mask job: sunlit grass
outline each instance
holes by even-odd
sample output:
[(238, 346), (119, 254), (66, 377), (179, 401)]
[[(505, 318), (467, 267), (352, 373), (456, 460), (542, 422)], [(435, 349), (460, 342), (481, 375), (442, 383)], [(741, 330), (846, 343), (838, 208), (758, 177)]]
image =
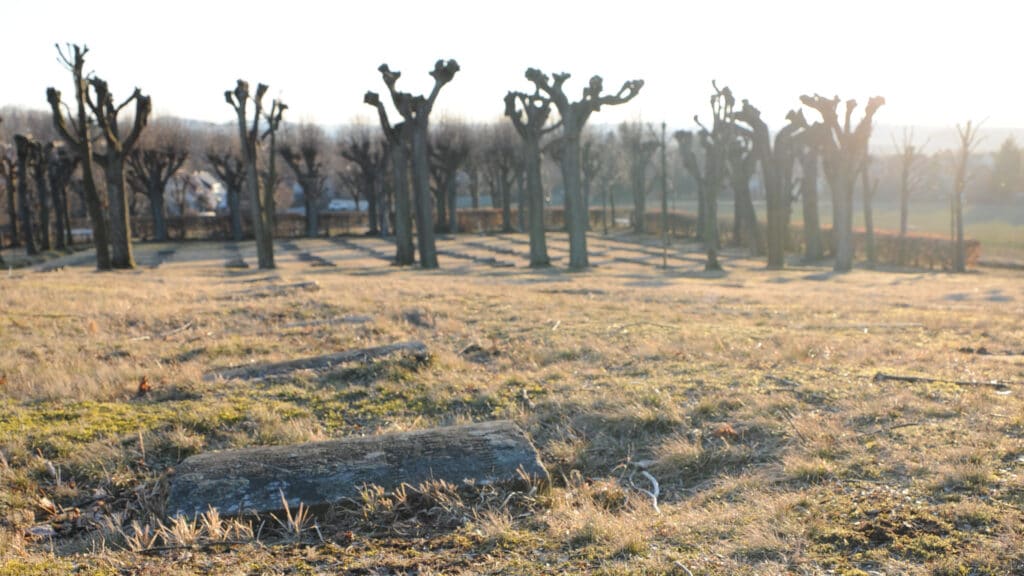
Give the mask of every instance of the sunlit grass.
[[(0, 281), (0, 573), (62, 565), (64, 554), (87, 552), (74, 561), (90, 567), (139, 564), (137, 551), (163, 545), (179, 548), (145, 555), (146, 562), (169, 569), (188, 554), (197, 572), (208, 562), (224, 563), (227, 571), (406, 571), (413, 565), (422, 573), (679, 573), (710, 574), (837, 573), (1008, 573), (1020, 566), (1024, 412), (1019, 385), (1024, 376), (1024, 283), (1019, 272), (985, 270), (961, 276), (919, 271), (828, 274), (826, 266), (771, 272), (727, 247), (725, 278), (702, 277), (698, 246), (672, 246), (678, 255), (698, 257), (666, 269), (612, 259), (637, 256), (634, 245), (593, 235), (596, 268), (584, 274), (526, 269), (524, 257), (509, 269), (443, 259), (439, 272), (397, 269), (324, 240), (299, 240), (296, 245), (338, 262), (338, 268), (314, 268), (284, 253), (275, 272), (227, 270), (220, 244), (186, 244), (160, 268), (98, 275), (85, 265), (45, 274), (22, 270)], [(391, 494), (366, 487), (366, 499), (309, 522), (237, 524), (218, 517), (174, 523), (157, 514), (162, 473), (193, 453), (244, 446), (289, 443), (494, 419), (511, 418), (530, 434), (553, 476), (551, 493), (464, 494), (444, 485)], [(432, 354), (428, 362), (391, 358), (263, 380), (206, 379), (212, 370), (323, 354), (408, 340), (423, 340)], [(50, 541), (25, 538), (27, 528), (60, 523), (75, 508), (93, 520)], [(1009, 393), (983, 385), (875, 381), (878, 371), (968, 382), (1010, 381)], [(447, 250), (486, 254), (463, 240), (514, 244), (498, 236), (443, 241)], [(655, 508), (643, 470), (655, 477), (660, 487)], [(553, 253), (564, 254), (564, 235), (552, 234)], [(278, 289), (315, 280), (318, 290)], [(352, 239), (386, 251), (384, 240)], [(153, 248), (141, 245), (138, 258), (144, 263)], [(42, 495), (61, 510), (41, 507)]]

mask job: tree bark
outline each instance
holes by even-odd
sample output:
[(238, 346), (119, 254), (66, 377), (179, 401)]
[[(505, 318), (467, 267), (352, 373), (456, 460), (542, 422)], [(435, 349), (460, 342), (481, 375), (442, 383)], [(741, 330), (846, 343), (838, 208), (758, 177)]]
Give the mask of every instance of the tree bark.
[(105, 160), (101, 163), (105, 173), (110, 215), (112, 259), (112, 267), (120, 269), (131, 269), (135, 267), (131, 238), (131, 230), (125, 180), (123, 155), (108, 151), (105, 155)]
[(316, 512), (323, 512), (332, 504), (346, 498), (358, 500), (363, 486), (378, 486), (390, 490), (405, 484), (415, 487), (427, 481), (444, 481), (459, 486), (471, 482), (477, 485), (519, 483), (524, 475), (543, 483), (550, 482), (549, 476), (532, 444), (522, 431), (509, 421), (496, 421), (463, 426), (404, 432), (294, 445), (250, 448), (202, 454), (190, 457), (179, 465), (171, 476), (166, 511), (169, 516), (197, 517), (212, 507), (227, 516), (281, 511), (286, 504), (293, 511), (301, 503)]
[(540, 166), (541, 159), (539, 141), (532, 139), (524, 139), (524, 159), (526, 164), (529, 229), (530, 253), (530, 267), (535, 268), (549, 267), (551, 263), (546, 244), (546, 238), (544, 218), (544, 196)]
[(21, 224), (22, 240), (28, 255), (34, 255), (38, 254), (35, 238), (33, 220), (28, 191), (28, 164), (32, 155), (32, 148), (38, 144), (24, 136), (19, 134), (15, 136), (17, 160), (17, 186), (19, 217)]
[(418, 247), (420, 255), (420, 267), (426, 269), (434, 269), (439, 267), (437, 258), (435, 236), (434, 232), (433, 203), (429, 185), (428, 142), (428, 129), (427, 116), (416, 117), (416, 123), (412, 132), (412, 146), (413, 184), (416, 207), (415, 213), (416, 219)]
[(448, 228), (450, 233), (454, 235), (458, 233), (457, 202), (457, 186), (456, 171), (451, 171), (446, 177), (446, 185), (447, 191), (446, 196), (448, 203), (448, 215), (449, 221)]
[(39, 209), (39, 231), (40, 249), (45, 251), (51, 249), (50, 214), (50, 207), (53, 202), (53, 194), (47, 180), (47, 175), (49, 168), (49, 160), (41, 144), (37, 143), (35, 152), (36, 160), (33, 170)]
[(583, 200), (580, 179), (580, 148), (579, 135), (583, 126), (578, 126), (563, 119), (565, 134), (561, 162), (563, 181), (565, 189), (567, 209), (565, 217), (567, 230), (569, 235), (570, 251), (569, 268), (573, 270), (582, 270), (589, 267), (586, 233), (588, 216), (584, 211), (585, 204)]
[(861, 172), (861, 178), (863, 199), (863, 210), (865, 230), (865, 246), (867, 259), (869, 266), (873, 268), (876, 264), (876, 252), (873, 221), (872, 203), (875, 190), (870, 180), (868, 165), (868, 160), (866, 157)]
[(411, 265), (415, 263), (415, 256), (411, 225), (412, 219), (407, 171), (408, 162), (404, 146), (400, 141), (391, 144), (391, 153), (394, 187), (396, 251), (396, 263), (401, 266)]
[(804, 260), (809, 263), (821, 260), (824, 256), (818, 205), (818, 155), (816, 147), (812, 147), (801, 156), (802, 176), (800, 193), (802, 201), (803, 227), (805, 250)]
[[(165, 206), (163, 190), (157, 190), (156, 192), (151, 191), (149, 195), (151, 213), (154, 223), (154, 228), (156, 239), (159, 243), (168, 241), (168, 234), (165, 210)], [(228, 195), (230, 200), (231, 194), (229, 190)], [(184, 217), (184, 213), (180, 216)]]
[(12, 248), (20, 246), (20, 238), (18, 222), (19, 217), (18, 194), (16, 164), (5, 165), (5, 174), (7, 177), (6, 187), (7, 197), (7, 213), (11, 234), (10, 239)]

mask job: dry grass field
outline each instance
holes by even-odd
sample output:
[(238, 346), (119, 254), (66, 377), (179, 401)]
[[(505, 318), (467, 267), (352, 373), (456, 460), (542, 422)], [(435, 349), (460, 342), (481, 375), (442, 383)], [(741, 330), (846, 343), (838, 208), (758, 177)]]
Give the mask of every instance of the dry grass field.
[[(962, 275), (893, 269), (833, 275), (828, 267), (794, 267), (777, 273), (726, 249), (723, 274), (705, 274), (697, 245), (673, 245), (662, 269), (662, 250), (632, 236), (589, 237), (594, 270), (568, 273), (565, 235), (551, 235), (555, 269), (528, 270), (525, 235), (464, 236), (439, 242), (441, 271), (390, 267), (388, 242), (358, 237), (278, 242), (275, 272), (227, 266), (256, 262), (253, 244), (137, 245), (138, 271), (96, 274), (88, 251), (0, 276), (0, 574), (878, 574), (987, 575), (1024, 574), (1024, 272), (985, 269)], [(224, 519), (210, 513), (193, 522), (160, 517), (161, 475), (189, 455), (203, 451), (407, 430), (499, 418), (513, 419), (532, 437), (552, 475), (553, 486), (519, 492), (430, 484), (392, 493), (366, 488), (362, 497), (316, 518)], [(213, 370), (421, 339), (431, 352), (427, 363), (395, 357), (265, 380), (203, 379)], [(932, 379), (912, 382), (875, 378), (879, 373)], [(659, 483), (656, 502), (648, 475)]]

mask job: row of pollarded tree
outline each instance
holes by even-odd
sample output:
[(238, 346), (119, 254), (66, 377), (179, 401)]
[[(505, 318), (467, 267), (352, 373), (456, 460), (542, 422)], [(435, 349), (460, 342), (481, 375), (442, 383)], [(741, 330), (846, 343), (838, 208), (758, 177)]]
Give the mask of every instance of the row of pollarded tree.
[[(788, 114), (788, 124), (772, 138), (757, 109), (745, 101), (738, 105), (729, 88), (713, 87), (711, 125), (675, 133), (683, 164), (697, 186), (702, 238), (708, 250), (707, 268), (718, 269), (717, 197), (726, 186), (732, 189), (736, 207), (734, 235), (758, 253), (767, 252), (769, 268), (782, 267), (793, 199), (803, 197), (808, 257), (816, 260), (823, 253), (817, 220), (817, 170), (820, 162), (833, 194), (836, 269), (847, 270), (852, 266), (853, 189), (859, 179), (869, 192), (867, 147), (874, 113), (884, 101), (872, 98), (863, 117), (853, 126), (854, 102), (849, 100), (841, 123), (838, 100), (804, 96), (802, 102), (819, 113), (821, 120), (810, 125), (799, 110)], [(48, 90), (53, 122), (65, 144), (63, 148), (18, 138), (18, 164), (7, 169), (27, 191), (31, 172), (52, 171), (51, 196), (63, 193), (60, 165), (69, 173), (80, 163), (82, 195), (93, 223), (99, 268), (132, 266), (130, 215), (135, 197), (128, 188), (144, 189), (150, 201), (157, 239), (166, 239), (162, 199), (168, 183), (189, 156), (185, 146), (168, 141), (156, 146), (138, 146), (152, 104), (137, 88), (125, 102), (116, 106), (105, 81), (81, 74), (86, 49), (70, 45), (61, 55), (75, 80), (75, 113), (61, 114), (61, 92)], [(434, 228), (456, 230), (456, 175), (472, 152), (467, 137), (431, 137), (429, 118), (439, 92), (459, 72), (455, 61), (438, 61), (431, 73), (436, 83), (429, 95), (417, 96), (397, 90), (400, 74), (383, 65), (379, 68), (400, 121), (392, 124), (382, 98), (369, 91), (364, 100), (379, 112), (384, 146), (375, 145), (368, 136), (343, 142), (340, 152), (356, 169), (339, 177), (368, 200), (371, 232), (394, 230), (397, 263), (412, 264), (418, 251), (421, 267), (437, 267)], [(605, 94), (600, 76), (592, 78), (576, 102), (563, 90), (569, 74), (547, 75), (529, 68), (530, 91), (507, 93), (504, 111), (519, 138), (519, 145), (494, 146), (486, 175), (503, 211), (505, 228), (509, 230), (512, 182), (519, 180), (520, 227), (530, 230), (530, 261), (533, 266), (549, 266), (543, 221), (544, 197), (541, 168), (544, 153), (558, 163), (564, 191), (571, 269), (587, 267), (586, 231), (592, 183), (609, 175), (595, 139), (583, 137), (588, 118), (603, 106), (626, 103), (640, 92), (643, 81), (627, 81), (615, 94)], [(233, 238), (241, 238), (242, 205), (247, 199), (262, 267), (273, 267), (274, 193), (281, 179), (273, 160), (280, 155), (304, 192), (308, 235), (317, 234), (318, 197), (322, 195), (329, 172), (324, 159), (322, 130), (312, 124), (301, 124), (297, 140), (277, 142), (286, 106), (277, 100), (264, 107), (265, 85), (252, 90), (241, 80), (225, 97), (237, 114), (237, 153), (211, 146), (205, 152), (207, 163), (227, 186)], [(665, 139), (626, 124), (620, 130), (628, 183), (634, 191), (634, 226), (642, 231), (649, 168), (654, 152), (662, 151), (662, 197), (665, 210)], [(753, 205), (749, 182), (758, 169), (767, 194), (768, 213), (763, 235)], [(128, 134), (120, 135), (117, 114), (133, 102), (135, 112)], [(99, 164), (106, 178), (99, 182), (93, 177), (94, 164)], [(23, 228), (32, 220), (19, 213)], [(89, 130), (99, 129), (98, 140)]]

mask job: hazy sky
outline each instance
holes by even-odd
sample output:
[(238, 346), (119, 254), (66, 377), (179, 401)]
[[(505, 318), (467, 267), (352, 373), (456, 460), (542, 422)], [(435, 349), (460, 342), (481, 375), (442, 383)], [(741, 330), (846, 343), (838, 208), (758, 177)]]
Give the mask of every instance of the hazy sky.
[(814, 92), (866, 101), (870, 95), (883, 94), (889, 103), (875, 117), (880, 124), (951, 127), (970, 118), (992, 127), (1024, 127), (1024, 84), (1019, 67), (1021, 10), (1015, 3), (981, 0), (938, 3), (869, 0), (857, 2), (801, 1), (590, 1), (505, 2), (438, 0), (371, 2), (287, 0), (282, 2), (210, 0), (198, 1), (16, 0), (4, 4), (0, 49), (5, 66), (0, 103), (45, 108), (45, 88), (52, 85), (71, 92), (70, 74), (56, 60), (55, 43), (87, 43), (87, 67), (109, 82), (116, 98), (127, 96), (135, 85), (152, 96), (156, 112), (217, 122), (231, 121), (233, 113), (222, 97), (238, 78), (270, 84), (270, 94), (290, 104), (288, 119), (340, 124), (373, 111), (361, 101), (366, 90), (386, 91), (376, 67), (384, 61), (404, 73), (398, 87), (417, 94), (431, 89), (430, 69), (438, 58), (456, 58), (463, 69), (438, 97), (439, 113), (486, 121), (501, 115), (506, 91), (530, 89), (522, 73), (529, 67), (572, 73), (570, 92), (578, 95), (590, 75), (602, 74), (608, 91), (635, 77), (647, 81), (640, 95), (626, 106), (605, 109), (593, 118), (600, 123), (639, 118), (688, 126), (695, 113), (707, 118), (710, 81), (714, 78), (760, 108), (771, 126), (778, 127), (801, 93)]

